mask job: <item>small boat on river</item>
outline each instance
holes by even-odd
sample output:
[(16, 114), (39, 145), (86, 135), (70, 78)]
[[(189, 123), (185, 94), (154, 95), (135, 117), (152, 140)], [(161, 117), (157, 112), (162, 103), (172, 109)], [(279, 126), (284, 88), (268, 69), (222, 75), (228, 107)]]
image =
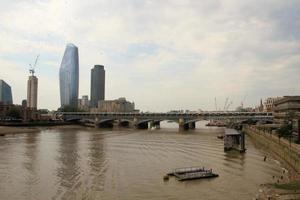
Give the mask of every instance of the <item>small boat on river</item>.
[(166, 175), (170, 176), (174, 176), (180, 181), (190, 180), (195, 179), (210, 178), (217, 177), (220, 175), (213, 173), (212, 169), (206, 169), (203, 167), (189, 167), (187, 168), (181, 168), (175, 169), (171, 172)]

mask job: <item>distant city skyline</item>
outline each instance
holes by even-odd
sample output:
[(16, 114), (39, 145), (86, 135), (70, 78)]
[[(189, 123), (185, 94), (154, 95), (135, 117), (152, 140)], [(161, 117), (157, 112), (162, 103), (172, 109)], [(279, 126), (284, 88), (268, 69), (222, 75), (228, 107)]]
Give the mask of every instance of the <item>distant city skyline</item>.
[(33, 63), (36, 56), (41, 55), (35, 71), (39, 81), (38, 108), (57, 109), (60, 105), (60, 97), (58, 73), (65, 46), (69, 42), (76, 44), (80, 51), (79, 96), (90, 94), (90, 67), (98, 63), (110, 67), (106, 67), (106, 99), (115, 99), (123, 96), (135, 102), (136, 107), (144, 111), (164, 111), (180, 109), (198, 110), (215, 110), (214, 98), (217, 98), (218, 107), (223, 108), (227, 96), (233, 102), (231, 109), (240, 105), (245, 96), (244, 106), (258, 106), (261, 98), (300, 94), (299, 76), (300, 72), (300, 2), (295, 0), (287, 1), (276, 0), (272, 1), (244, 1), (236, 0), (226, 1), (205, 0), (201, 1), (153, 0), (140, 1), (128, 0), (104, 1), (92, 1), (84, 2), (76, 0), (71, 2), (54, 0), (44, 1), (14, 1), (2, 0), (0, 11), (0, 65), (1, 73), (0, 78), (9, 83), (12, 89), (14, 103), (19, 104), (27, 97), (27, 83), (29, 63)]

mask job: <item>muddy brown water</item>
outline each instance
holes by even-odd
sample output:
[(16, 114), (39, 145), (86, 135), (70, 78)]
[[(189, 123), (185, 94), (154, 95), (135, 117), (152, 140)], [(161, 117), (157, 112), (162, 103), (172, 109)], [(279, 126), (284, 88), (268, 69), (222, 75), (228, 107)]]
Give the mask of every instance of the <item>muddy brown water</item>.
[[(282, 168), (273, 161), (263, 162), (264, 152), (256, 149), (247, 137), (246, 144), (247, 150), (245, 154), (240, 154), (235, 152), (227, 153), (223, 152), (223, 141), (216, 137), (223, 130), (211, 128), (207, 129), (201, 128), (194, 131), (180, 132), (175, 128), (163, 128), (159, 130), (147, 130), (119, 129), (109, 130), (86, 128), (78, 129), (61, 129), (43, 130), (37, 133), (9, 135), (0, 138), (0, 199), (81, 199), (123, 199), (127, 200), (150, 199), (154, 200), (163, 199), (238, 199), (252, 199), (257, 193), (261, 184), (271, 182), (273, 176), (279, 176)], [(173, 178), (163, 182), (163, 176), (175, 167), (204, 166), (219, 174), (218, 178), (180, 182)]]

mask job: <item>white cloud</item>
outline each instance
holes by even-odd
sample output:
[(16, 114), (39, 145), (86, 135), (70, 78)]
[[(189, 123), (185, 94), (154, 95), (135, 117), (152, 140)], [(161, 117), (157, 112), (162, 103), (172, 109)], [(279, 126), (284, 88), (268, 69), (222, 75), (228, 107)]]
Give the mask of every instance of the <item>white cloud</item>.
[[(143, 1), (131, 0), (67, 1), (53, 0), (19, 1), (15, 3), (2, 0), (0, 12), (0, 69), (5, 72), (2, 77), (13, 86), (15, 99), (19, 101), (24, 97), (24, 84), (27, 74), (26, 67), (37, 54), (41, 54), (40, 65), (37, 72), (40, 80), (39, 101), (41, 107), (55, 108), (59, 107), (58, 70), (66, 43), (73, 42), (79, 47), (80, 63), (80, 94), (89, 94), (90, 70), (94, 64), (104, 64), (106, 68), (106, 95), (109, 99), (124, 96), (136, 102), (137, 107), (146, 110), (168, 110), (178, 108), (201, 109), (214, 109), (214, 96), (224, 101), (227, 96), (235, 100), (235, 107), (246, 94), (247, 96), (246, 104), (253, 105), (258, 103), (259, 99), (268, 95), (284, 95), (291, 90), (300, 92), (300, 87), (297, 83), (298, 78), (295, 74), (299, 73), (300, 30), (297, 26), (300, 18), (300, 3), (295, 0), (288, 1), (270, 0), (265, 1), (215, 0), (196, 1), (190, 0), (171, 0), (165, 1), (153, 0)], [(18, 81), (11, 81), (15, 75), (19, 77)]]

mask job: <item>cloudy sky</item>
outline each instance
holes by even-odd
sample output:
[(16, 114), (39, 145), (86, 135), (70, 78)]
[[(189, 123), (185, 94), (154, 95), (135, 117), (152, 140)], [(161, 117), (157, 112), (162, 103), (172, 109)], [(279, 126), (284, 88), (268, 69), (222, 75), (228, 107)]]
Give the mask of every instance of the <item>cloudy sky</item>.
[(34, 62), (36, 55), (41, 54), (36, 73), (39, 79), (39, 108), (57, 109), (60, 105), (58, 73), (66, 43), (73, 43), (79, 48), (80, 76), (80, 95), (90, 94), (90, 70), (94, 64), (104, 64), (106, 72), (106, 99), (113, 99), (123, 96), (136, 103), (137, 107), (145, 111), (165, 111), (173, 109), (214, 110), (214, 98), (217, 97), (218, 105), (222, 109), (227, 96), (234, 102), (232, 108), (239, 105), (245, 97), (245, 106), (253, 106), (259, 103), (260, 98), (271, 96), (293, 95), (300, 94), (300, 0), (145, 0), (98, 0), (92, 1), (72, 0), (0, 0), (0, 77), (10, 84), (13, 90), (14, 103), (20, 104), (22, 99), (26, 99), (26, 83), (28, 76), (29, 64)]

